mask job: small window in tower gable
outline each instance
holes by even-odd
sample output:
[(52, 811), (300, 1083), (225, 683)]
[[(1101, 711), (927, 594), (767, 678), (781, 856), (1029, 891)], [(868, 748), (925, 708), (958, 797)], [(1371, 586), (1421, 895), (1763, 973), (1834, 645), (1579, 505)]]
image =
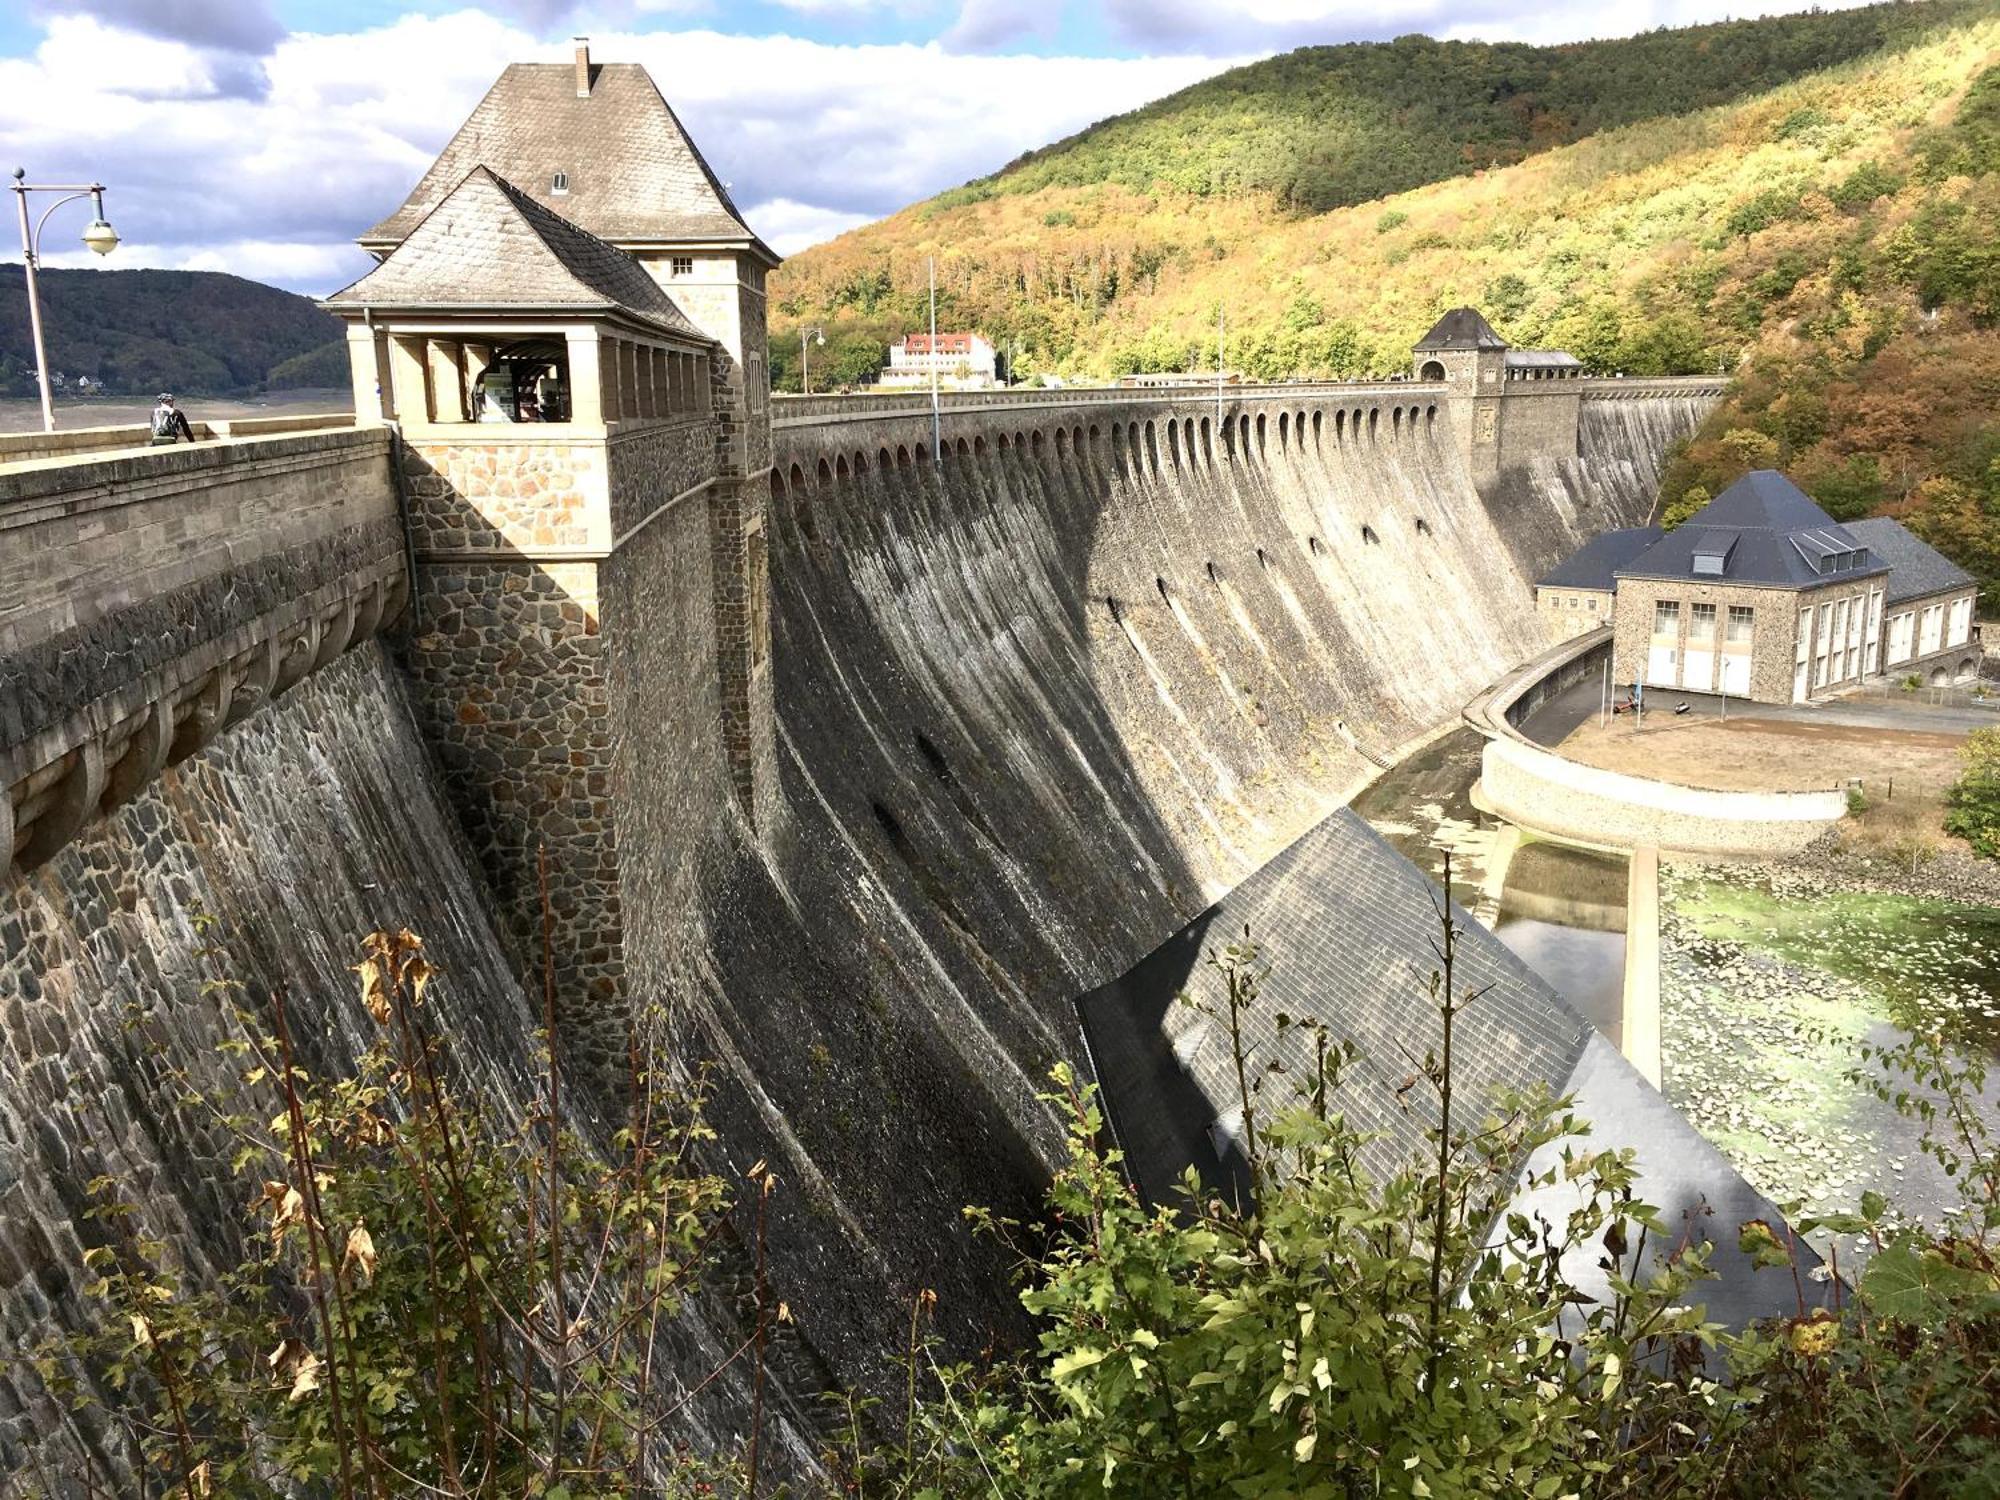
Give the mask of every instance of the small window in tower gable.
[(563, 196), (569, 193), (569, 180), (566, 172), (558, 171), (553, 174), (550, 193), (554, 196)]
[(686, 256), (673, 256), (671, 260), (670, 268), (672, 276), (678, 277), (692, 276), (694, 269), (694, 262), (692, 257)]

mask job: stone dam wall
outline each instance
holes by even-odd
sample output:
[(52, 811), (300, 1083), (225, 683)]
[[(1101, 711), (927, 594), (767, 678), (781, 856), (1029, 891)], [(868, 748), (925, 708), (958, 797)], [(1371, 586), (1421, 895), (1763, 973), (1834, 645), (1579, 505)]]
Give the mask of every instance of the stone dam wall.
[[(1528, 580), (1591, 532), (1645, 516), (1666, 445), (1696, 425), (1707, 399), (1666, 394), (1584, 404), (1579, 456), (1510, 470), (1482, 496), (1452, 449), (1419, 427), (1396, 441), (1265, 441), (1261, 446), (1111, 432), (1109, 407), (1054, 436), (917, 462), (787, 482), (812, 429), (779, 430), (780, 474), (765, 517), (778, 798), (754, 829), (733, 793), (701, 610), (714, 566), (693, 514), (640, 534), (600, 582), (610, 611), (646, 625), (604, 643), (627, 970), (635, 997), (669, 1005), (685, 1062), (715, 1062), (719, 1169), (770, 1159), (784, 1184), (773, 1202), (773, 1276), (801, 1323), (776, 1421), (786, 1469), (808, 1469), (817, 1379), (883, 1389), (909, 1295), (936, 1288), (942, 1332), (960, 1353), (1021, 1332), (1002, 1257), (963, 1231), (964, 1204), (1029, 1216), (1060, 1137), (1036, 1094), (1057, 1058), (1082, 1059), (1074, 999), (1124, 971), (1541, 642)], [(220, 947), (254, 1000), (282, 981), (313, 1020), (315, 1056), (332, 1063), (358, 1049), (362, 1020), (346, 967), (365, 932), (393, 922), (421, 931), (447, 968), (436, 1003), (495, 1097), (526, 1107), (532, 1017), (495, 930), (493, 898), (454, 812), (392, 648), (362, 645), (228, 730), (0, 892), (0, 1343), (81, 1320), (82, 1184), (107, 1171), (144, 1185), (150, 1226), (184, 1245), (193, 1269), (232, 1250), (244, 1197), (166, 1081), (171, 1065), (210, 1069), (228, 1025), (200, 993), (204, 947)], [(62, 1413), (20, 1370), (0, 1377), (0, 1468), (74, 1483), (80, 1449), (103, 1474), (119, 1473), (117, 1440)], [(721, 1293), (680, 1331), (690, 1372), (730, 1340), (731, 1299)], [(688, 1436), (709, 1443), (742, 1426), (741, 1392), (722, 1381), (690, 1412)]]

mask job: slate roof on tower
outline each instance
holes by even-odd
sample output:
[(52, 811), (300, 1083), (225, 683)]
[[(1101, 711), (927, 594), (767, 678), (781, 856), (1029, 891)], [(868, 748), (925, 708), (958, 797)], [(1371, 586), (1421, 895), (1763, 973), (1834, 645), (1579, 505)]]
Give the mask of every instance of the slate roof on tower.
[(1615, 571), (1617, 576), (1733, 583), (1797, 589), (1886, 573), (1888, 564), (1871, 554), (1865, 541), (1834, 521), (1798, 487), (1775, 470), (1749, 472), (1649, 548)]
[[(543, 204), (603, 239), (621, 243), (725, 243), (745, 246), (772, 266), (780, 259), (752, 233), (642, 65), (590, 64), (588, 93), (579, 92), (576, 68), (565, 64), (509, 64), (399, 209), (359, 238), (364, 248), (383, 249), (403, 239), (475, 167), (486, 166)], [(552, 191), (557, 172), (566, 175), (566, 193)]]
[(549, 210), (484, 166), (476, 167), (413, 227), (383, 263), (324, 303), (331, 310), (396, 307), (402, 309), (618, 312), (691, 340), (708, 342), (635, 258)]
[(1415, 351), (1484, 349), (1505, 351), (1509, 346), (1495, 331), (1479, 311), (1470, 307), (1460, 307), (1447, 312), (1423, 339), (1413, 346)]

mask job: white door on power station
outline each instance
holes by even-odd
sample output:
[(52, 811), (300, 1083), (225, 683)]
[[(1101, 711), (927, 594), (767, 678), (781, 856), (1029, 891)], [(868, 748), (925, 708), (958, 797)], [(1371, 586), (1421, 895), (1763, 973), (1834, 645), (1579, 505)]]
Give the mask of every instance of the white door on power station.
[(1751, 658), (1747, 652), (1723, 655), (1721, 691), (1732, 695), (1747, 696), (1750, 689), (1750, 674)]
[(1707, 650), (1699, 650), (1689, 647), (1685, 658), (1681, 685), (1692, 691), (1709, 692), (1713, 686), (1714, 652)]
[(1794, 703), (1805, 703), (1808, 698), (1808, 663), (1801, 659), (1795, 666)]
[(1670, 687), (1678, 686), (1677, 665), (1678, 649), (1667, 645), (1653, 645), (1650, 649), (1648, 661), (1648, 685)]

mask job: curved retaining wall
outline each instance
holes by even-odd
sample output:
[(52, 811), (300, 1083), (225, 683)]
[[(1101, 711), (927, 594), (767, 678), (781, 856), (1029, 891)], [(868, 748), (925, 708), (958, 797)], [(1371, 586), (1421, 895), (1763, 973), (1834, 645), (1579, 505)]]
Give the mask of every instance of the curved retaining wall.
[(1798, 792), (1757, 792), (1704, 789), (1587, 766), (1530, 740), (1518, 727), (1534, 709), (1563, 688), (1598, 675), (1611, 645), (1611, 630), (1607, 626), (1544, 652), (1475, 698), (1466, 708), (1466, 721), (1486, 736), (1478, 797), (1490, 812), (1529, 830), (1600, 847), (1634, 849), (1649, 845), (1685, 853), (1762, 855), (1797, 852), (1846, 814), (1845, 794), (1840, 788)]
[(1840, 790), (1768, 793), (1696, 789), (1589, 767), (1516, 738), (1490, 739), (1483, 752), (1481, 786), (1485, 803), (1495, 814), (1533, 830), (1595, 844), (1631, 848), (1650, 843), (1674, 851), (1705, 854), (1764, 854), (1797, 852), (1845, 814), (1845, 796)]

